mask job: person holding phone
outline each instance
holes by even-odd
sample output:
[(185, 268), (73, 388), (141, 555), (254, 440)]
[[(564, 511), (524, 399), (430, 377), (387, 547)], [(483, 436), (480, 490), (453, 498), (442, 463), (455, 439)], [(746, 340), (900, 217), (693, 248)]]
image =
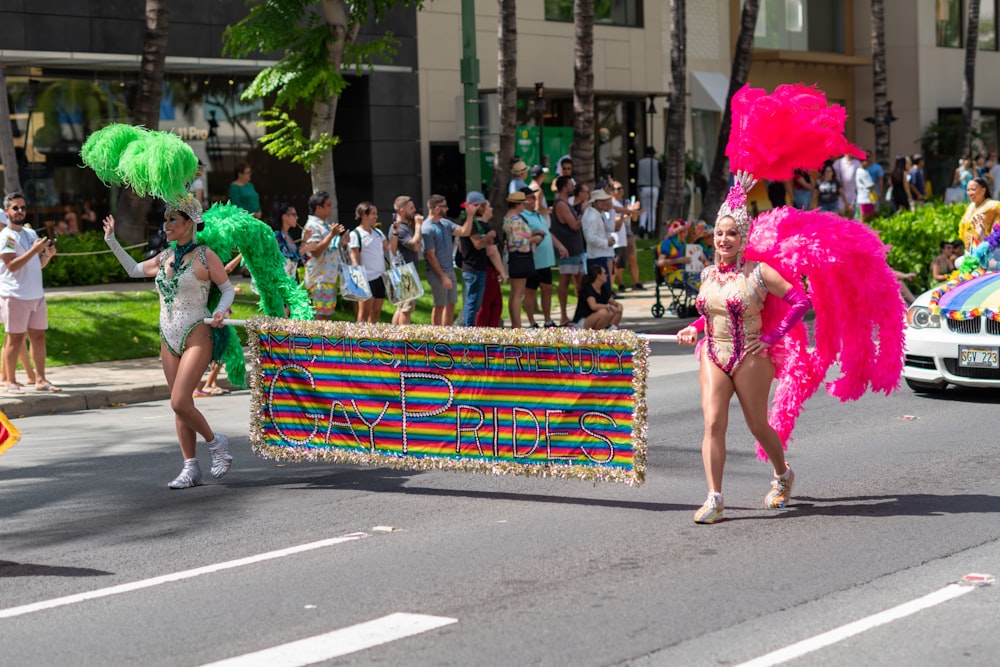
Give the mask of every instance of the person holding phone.
[(23, 390), (16, 381), (15, 374), (18, 355), (27, 338), (35, 368), (35, 391), (57, 392), (61, 389), (49, 382), (45, 375), (47, 315), (47, 308), (42, 279), (42, 271), (56, 254), (55, 239), (39, 238), (34, 230), (24, 225), (27, 215), (26, 199), (21, 192), (9, 192), (3, 202), (9, 225), (0, 232), (0, 314), (6, 333), (2, 349), (2, 386), (7, 394), (22, 394)]

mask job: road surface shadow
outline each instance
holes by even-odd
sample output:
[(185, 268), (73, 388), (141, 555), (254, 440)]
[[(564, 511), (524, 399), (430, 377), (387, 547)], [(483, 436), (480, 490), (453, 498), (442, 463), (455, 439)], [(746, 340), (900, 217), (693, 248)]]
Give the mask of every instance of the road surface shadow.
[(84, 577), (111, 576), (111, 572), (104, 571), (88, 568), (54, 566), (29, 563), (20, 563), (9, 561), (0, 561), (0, 578), (25, 577), (73, 577), (80, 578)]
[(948, 514), (995, 514), (1000, 511), (1000, 496), (981, 494), (963, 494), (943, 495), (917, 494), (876, 495), (826, 498), (805, 496), (794, 496), (785, 514), (797, 514), (805, 516), (858, 516), (883, 517), (906, 516), (938, 516)]

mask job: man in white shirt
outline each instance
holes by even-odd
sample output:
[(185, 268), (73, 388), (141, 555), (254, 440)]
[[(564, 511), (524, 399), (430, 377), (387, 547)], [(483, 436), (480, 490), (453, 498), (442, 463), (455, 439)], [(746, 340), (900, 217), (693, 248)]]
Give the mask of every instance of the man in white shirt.
[(3, 205), (9, 224), (0, 233), (0, 313), (6, 333), (2, 349), (2, 386), (8, 394), (22, 394), (23, 390), (16, 382), (15, 374), (18, 355), (27, 337), (35, 367), (35, 391), (55, 392), (61, 390), (46, 379), (45, 375), (47, 310), (42, 279), (42, 270), (56, 253), (55, 241), (38, 237), (34, 230), (23, 226), (28, 214), (24, 194), (12, 191), (4, 198)]
[(868, 170), (871, 160), (870, 154), (867, 154), (862, 163), (861, 168), (856, 169), (855, 176), (856, 204), (859, 218), (864, 223), (870, 222), (875, 217), (876, 207), (875, 183)]
[(836, 175), (840, 182), (844, 192), (844, 196), (843, 200), (845, 204), (844, 216), (848, 218), (853, 218), (855, 213), (856, 191), (856, 173), (861, 163), (853, 156), (849, 154), (846, 154), (839, 159), (835, 161), (833, 167)]
[(639, 222), (640, 233), (644, 238), (648, 238), (656, 232), (657, 224), (657, 206), (659, 198), (661, 184), (660, 175), (660, 162), (655, 158), (656, 152), (654, 146), (647, 146), (645, 150), (645, 157), (639, 161), (637, 171), (637, 183), (641, 212)]

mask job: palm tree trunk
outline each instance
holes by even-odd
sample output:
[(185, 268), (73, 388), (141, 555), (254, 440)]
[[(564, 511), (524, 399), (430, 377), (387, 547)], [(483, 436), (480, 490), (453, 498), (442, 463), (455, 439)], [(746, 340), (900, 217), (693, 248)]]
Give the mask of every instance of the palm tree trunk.
[[(336, 38), (328, 46), (330, 63), (336, 71), (340, 71), (347, 43), (353, 43), (357, 36), (359, 28), (357, 21), (351, 22), (351, 8), (345, 0), (323, 0), (321, 4), (323, 15), (330, 30)], [(320, 161), (310, 167), (311, 183), (314, 191), (323, 191), (329, 194), (332, 206), (332, 223), (339, 223), (339, 204), (336, 190), (333, 154), (331, 152), (324, 155)], [(333, 137), (339, 95), (335, 95), (330, 98), (317, 98), (313, 103), (310, 127), (310, 139), (316, 142), (323, 133)]]
[(574, 136), (571, 148), (574, 178), (581, 183), (594, 183), (594, 86), (593, 61), (594, 0), (575, 0), (574, 21), (575, 28), (574, 105)]
[(972, 156), (971, 140), (975, 85), (975, 69), (978, 47), (978, 32), (980, 0), (968, 0), (967, 9), (968, 15), (967, 19), (963, 92), (962, 116), (958, 140), (958, 149), (961, 154)]
[[(672, 0), (671, 63), (672, 80), (669, 106), (667, 110), (667, 134), (665, 199), (666, 211), (664, 219), (671, 220), (688, 217), (684, 207), (685, 163), (685, 123), (687, 115), (686, 92), (686, 0)], [(663, 219), (658, 218), (658, 226), (656, 238), (662, 238)]]
[(22, 191), (19, 175), (19, 167), (17, 163), (16, 154), (13, 142), (13, 132), (6, 79), (4, 68), (0, 66), (0, 162), (4, 167), (4, 192), (6, 193)]
[(506, 210), (507, 185), (511, 177), (511, 167), (515, 151), (516, 131), (517, 75), (517, 33), (515, 0), (498, 0), (498, 10), (500, 18), (498, 28), (498, 75), (497, 80), (499, 112), (499, 149), (493, 165), (493, 175), (490, 196), (495, 211), (501, 212)]
[(741, 18), (741, 24), (733, 60), (726, 105), (719, 134), (715, 156), (706, 193), (703, 211), (705, 219), (713, 219), (728, 189), (728, 179), (726, 175), (726, 161), (725, 150), (729, 140), (732, 120), (731, 101), (734, 94), (746, 83), (751, 63), (753, 36), (759, 8), (759, 0), (745, 0)]
[(885, 46), (884, 17), (884, 0), (871, 0), (871, 43), (873, 66), (875, 157), (876, 162), (888, 162), (890, 150), (890, 130), (888, 120), (886, 55)]
[[(146, 0), (145, 7), (146, 28), (138, 82), (138, 90), (133, 113), (134, 122), (153, 130), (158, 129), (168, 31), (168, 0)], [(118, 204), (118, 221), (116, 229), (123, 240), (133, 243), (145, 240), (147, 235), (146, 217), (149, 206), (149, 198), (139, 198), (131, 189), (123, 188)]]

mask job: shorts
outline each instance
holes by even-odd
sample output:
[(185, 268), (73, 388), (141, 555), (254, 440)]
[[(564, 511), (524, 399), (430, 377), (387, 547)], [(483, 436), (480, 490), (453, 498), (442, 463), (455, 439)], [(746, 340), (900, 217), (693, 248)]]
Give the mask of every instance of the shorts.
[(411, 300), (405, 301), (396, 304), (396, 312), (407, 314), (414, 312), (415, 308), (416, 298)]
[(580, 254), (558, 259), (559, 274), (581, 275), (586, 273), (585, 254)]
[(533, 253), (529, 252), (510, 252), (508, 258), (508, 274), (510, 279), (528, 279), (534, 276), (536, 272), (534, 265), (534, 260)]
[(338, 294), (337, 282), (331, 283), (317, 283), (311, 288), (310, 293), (314, 310), (316, 315), (328, 316), (333, 314), (336, 306)]
[(535, 290), (541, 285), (552, 285), (552, 271), (551, 267), (541, 269), (536, 269), (535, 274), (527, 279), (526, 289)]
[(456, 304), (458, 299), (457, 280), (455, 273), (452, 271), (446, 271), (446, 275), (451, 281), (452, 285), (450, 289), (445, 289), (439, 277), (431, 270), (426, 277), (431, 289), (433, 301), (433, 305), (437, 307)]
[[(589, 273), (590, 266), (601, 266), (607, 271), (612, 271), (609, 267), (614, 258), (612, 257), (600, 257), (594, 258), (588, 257), (586, 264)], [(610, 283), (610, 274), (608, 283)]]
[(618, 269), (623, 269), (626, 267), (627, 253), (627, 247), (623, 246), (615, 249), (615, 262), (614, 266)]
[(869, 215), (875, 213), (875, 203), (860, 203), (860, 213), (863, 215)]
[(372, 293), (372, 297), (376, 299), (385, 299), (386, 295), (386, 287), (383, 279), (381, 276), (368, 282)]
[(0, 317), (7, 333), (16, 334), (22, 334), (30, 330), (47, 330), (48, 326), (47, 311), (47, 305), (44, 297), (35, 299), (19, 299), (15, 297), (0, 297)]

